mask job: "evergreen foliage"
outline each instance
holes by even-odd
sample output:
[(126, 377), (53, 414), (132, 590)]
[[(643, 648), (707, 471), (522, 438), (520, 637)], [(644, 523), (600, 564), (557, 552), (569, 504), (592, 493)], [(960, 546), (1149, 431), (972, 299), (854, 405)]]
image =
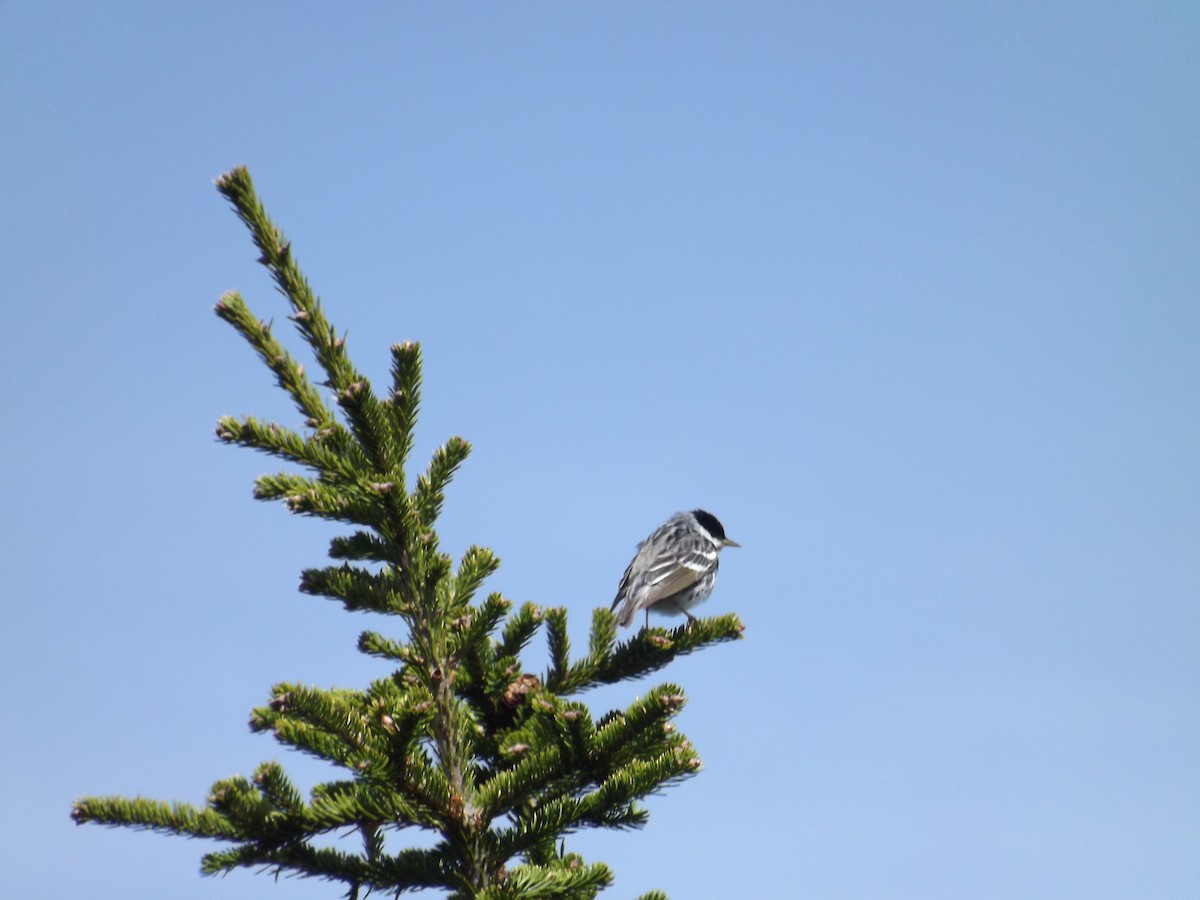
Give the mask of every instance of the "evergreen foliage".
[[(596, 718), (576, 696), (593, 686), (637, 678), (699, 648), (740, 637), (742, 626), (734, 614), (702, 620), (691, 627), (646, 629), (619, 643), (613, 613), (595, 609), (586, 653), (572, 659), (565, 609), (513, 604), (495, 593), (476, 599), (500, 560), (487, 548), (470, 547), (456, 563), (440, 549), (434, 526), (449, 482), (471, 448), (463, 438), (451, 437), (412, 481), (407, 469), (420, 397), (421, 355), (415, 342), (392, 346), (391, 388), (381, 397), (355, 366), (293, 258), (290, 245), (264, 212), (244, 167), (218, 178), (217, 186), (247, 226), (274, 281), (292, 307), (290, 318), (315, 355), (335, 404), (331, 407), (265, 322), (256, 319), (236, 292), (221, 297), (215, 311), (249, 342), (294, 402), (303, 420), (303, 432), (252, 418), (220, 418), (216, 431), (219, 440), (265, 452), (301, 469), (258, 477), (255, 498), (283, 501), (291, 512), (344, 522), (353, 530), (331, 541), (332, 565), (303, 571), (300, 591), (397, 619), (399, 637), (364, 631), (357, 647), (396, 666), (364, 690), (322, 689), (287, 682), (273, 686), (269, 702), (251, 712), (251, 729), (344, 770), (344, 779), (317, 784), (306, 800), (277, 762), (263, 762), (249, 779), (239, 776), (216, 781), (203, 808), (136, 798), (88, 797), (74, 804), (73, 819), (229, 842), (201, 860), (204, 874), (249, 867), (338, 881), (352, 899), (366, 893), (440, 889), (455, 898), (590, 898), (613, 880), (608, 865), (588, 862), (565, 850), (564, 836), (585, 827), (633, 829), (647, 822), (641, 799), (695, 773), (700, 764), (693, 747), (671, 724), (685, 700), (678, 685), (659, 684), (627, 707)], [(541, 676), (524, 671), (519, 654), (543, 627), (549, 644), (550, 666)], [(417, 829), (433, 835), (433, 847), (393, 851), (384, 846), (385, 833)], [(356, 853), (348, 842), (327, 839), (357, 833), (362, 842)]]

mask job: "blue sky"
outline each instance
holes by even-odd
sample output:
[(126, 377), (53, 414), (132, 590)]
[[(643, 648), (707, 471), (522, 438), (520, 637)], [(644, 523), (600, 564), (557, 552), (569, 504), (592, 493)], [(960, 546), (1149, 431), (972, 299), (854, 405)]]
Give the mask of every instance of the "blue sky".
[[(243, 229), (210, 185), (218, 173), (244, 162), (362, 370), (383, 379), (392, 341), (422, 341), (427, 375), (417, 456), (460, 433), (476, 448), (449, 495), (441, 532), (448, 549), (488, 544), (505, 560), (490, 586), (515, 600), (567, 605), (580, 641), (593, 606), (608, 603), (636, 542), (674, 510), (706, 506), (744, 547), (728, 552), (708, 612), (738, 611), (747, 638), (684, 660), (664, 673), (690, 695), (680, 723), (706, 762), (702, 775), (654, 800), (644, 832), (576, 837), (573, 847), (615, 868), (614, 898), (661, 887), (675, 898), (1181, 898), (1200, 893), (1200, 13), (1184, 3), (845, 4), (735, 3), (414, 5), (45, 3), (0, 8), (1, 293), (8, 335), (2, 366), (5, 615), (0, 660), (6, 695), (1, 876), (7, 896), (334, 898), (334, 886), (239, 873), (217, 881), (197, 876), (202, 843), (71, 825), (73, 798), (111, 792), (201, 802), (211, 782), (278, 756), (306, 784), (333, 774), (247, 731), (247, 714), (279, 679), (359, 687), (386, 670), (353, 650), (360, 629), (392, 627), (295, 592), (299, 569), (322, 563), (331, 529), (250, 499), (251, 479), (273, 463), (213, 440), (218, 414), (293, 417), (253, 354), (210, 311), (222, 291), (238, 288), (262, 318), (285, 317)], [(650, 681), (591, 694), (597, 710), (625, 704)]]

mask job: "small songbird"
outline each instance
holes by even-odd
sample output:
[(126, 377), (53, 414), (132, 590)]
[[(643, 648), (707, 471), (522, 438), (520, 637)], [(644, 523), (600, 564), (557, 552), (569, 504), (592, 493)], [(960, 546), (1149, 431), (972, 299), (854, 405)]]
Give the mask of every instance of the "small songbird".
[(697, 621), (688, 609), (707, 599), (712, 592), (719, 564), (719, 554), (722, 548), (741, 546), (726, 537), (723, 526), (715, 516), (701, 509), (679, 513), (669, 519), (638, 545), (638, 551), (624, 573), (611, 608), (617, 615), (617, 625), (628, 626), (638, 610), (646, 610), (646, 627), (650, 611), (670, 615), (684, 614), (690, 623)]

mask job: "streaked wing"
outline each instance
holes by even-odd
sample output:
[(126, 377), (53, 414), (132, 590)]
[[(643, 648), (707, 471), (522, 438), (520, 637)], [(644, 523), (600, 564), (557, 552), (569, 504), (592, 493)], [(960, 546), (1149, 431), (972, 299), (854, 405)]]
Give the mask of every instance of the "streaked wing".
[(672, 552), (662, 553), (649, 565), (645, 581), (647, 589), (645, 604), (649, 606), (672, 596), (689, 587), (715, 568), (717, 563), (717, 550), (709, 541), (698, 535), (686, 535), (673, 545)]

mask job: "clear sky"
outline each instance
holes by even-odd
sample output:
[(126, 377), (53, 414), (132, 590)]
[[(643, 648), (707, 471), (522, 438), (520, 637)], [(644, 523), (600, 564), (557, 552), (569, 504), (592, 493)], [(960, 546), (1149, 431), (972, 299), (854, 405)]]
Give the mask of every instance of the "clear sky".
[[(703, 505), (744, 548), (727, 552), (708, 612), (739, 612), (746, 640), (687, 658), (654, 679), (681, 682), (691, 699), (679, 722), (706, 763), (700, 776), (654, 800), (644, 832), (576, 837), (571, 846), (615, 868), (614, 898), (658, 887), (680, 898), (807, 897), (841, 900), (1197, 898), (1200, 879), (1200, 6), (1151, 3), (689, 3), (321, 4), (8, 2), (0, 6), (0, 295), (7, 334), (2, 366), (3, 788), (0, 893), (13, 897), (334, 898), (336, 886), (239, 873), (217, 881), (197, 875), (203, 843), (71, 824), (74, 797), (108, 792), (202, 803), (211, 782), (279, 756), (305, 785), (334, 774), (247, 731), (247, 714), (279, 679), (361, 687), (387, 669), (353, 649), (360, 629), (394, 627), (295, 592), (300, 568), (322, 564), (331, 529), (250, 499), (251, 478), (276, 466), (213, 439), (218, 414), (295, 418), (252, 353), (210, 309), (232, 287), (288, 338), (284, 305), (210, 180), (244, 162), (362, 370), (383, 379), (392, 341), (421, 340), (427, 365), (419, 457), (456, 432), (476, 448), (449, 495), (441, 533), (449, 550), (485, 543), (505, 560), (489, 586), (516, 600), (568, 606), (579, 642), (594, 606), (608, 603), (636, 542), (673, 511)], [(598, 710), (624, 705), (650, 681), (589, 695)]]

